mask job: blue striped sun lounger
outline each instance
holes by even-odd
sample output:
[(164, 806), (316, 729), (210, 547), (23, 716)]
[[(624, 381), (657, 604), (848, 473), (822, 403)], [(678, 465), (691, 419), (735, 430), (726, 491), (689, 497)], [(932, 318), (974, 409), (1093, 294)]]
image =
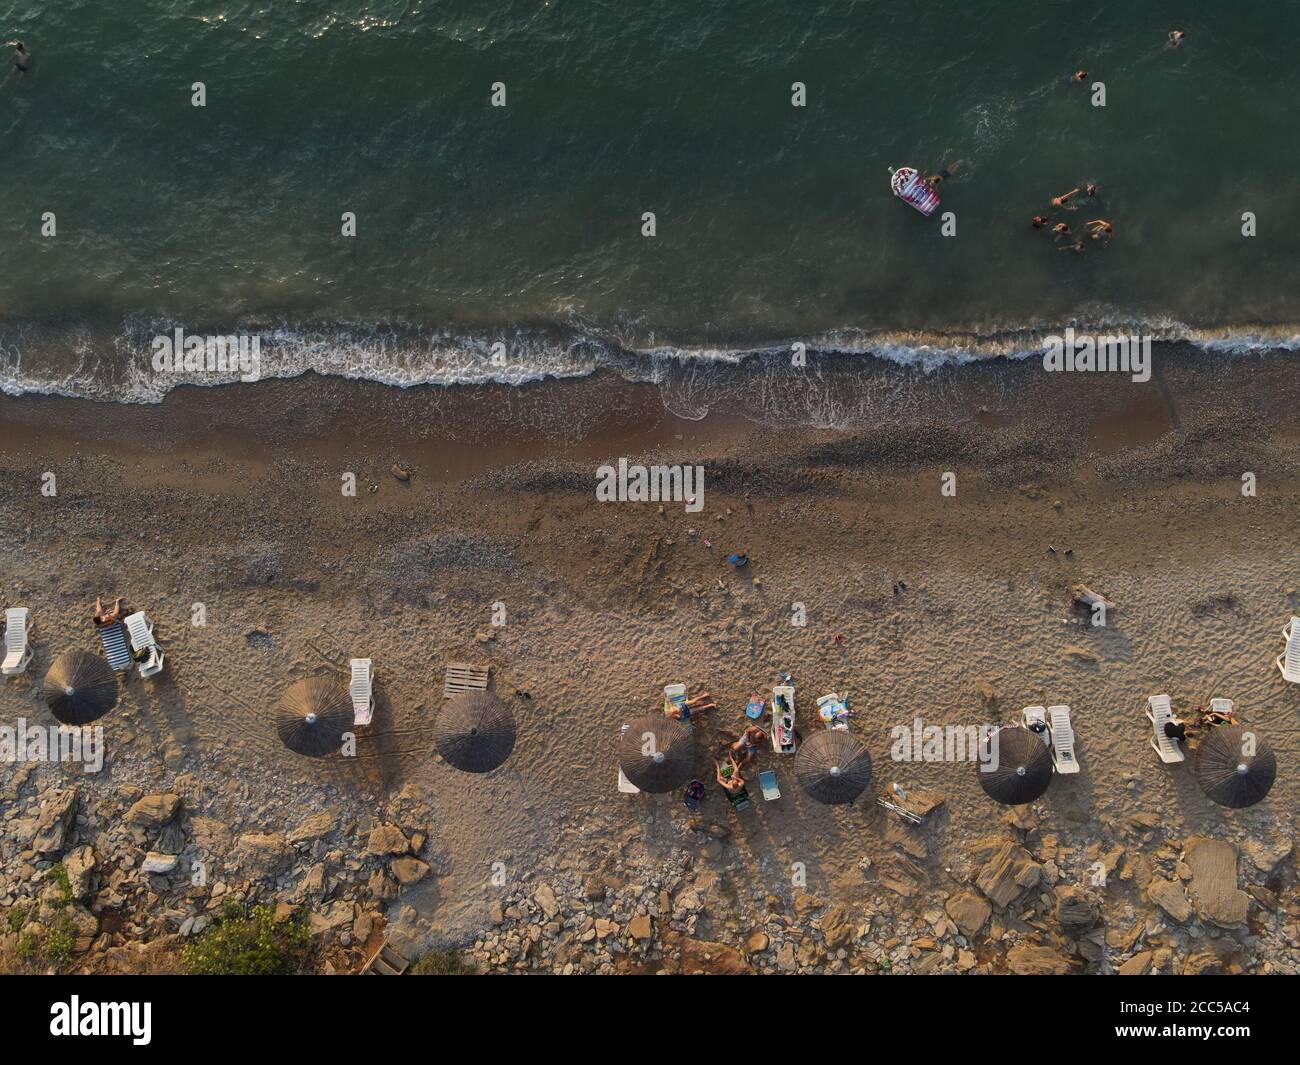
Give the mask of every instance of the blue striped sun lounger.
[(107, 659), (111, 667), (117, 672), (129, 672), (133, 659), (128, 647), (124, 627), (120, 622), (115, 622), (97, 629)]

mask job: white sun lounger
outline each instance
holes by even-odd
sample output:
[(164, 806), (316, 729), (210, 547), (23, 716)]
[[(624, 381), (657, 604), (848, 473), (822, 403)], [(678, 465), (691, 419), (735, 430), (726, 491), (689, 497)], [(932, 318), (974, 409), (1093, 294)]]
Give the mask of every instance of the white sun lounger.
[(354, 709), (354, 725), (370, 725), (374, 708), (373, 690), (373, 673), (372, 660), (368, 658), (362, 659), (350, 659), (351, 680), (350, 691)]
[(1300, 683), (1300, 623), (1300, 617), (1293, 616), (1282, 632), (1283, 638), (1287, 641), (1283, 654), (1276, 659), (1276, 663), (1286, 681), (1294, 683)]
[(1047, 716), (1045, 708), (1041, 706), (1032, 706), (1023, 708), (1022, 715), (1022, 724), (1033, 732), (1032, 726), (1036, 723), (1041, 723), (1044, 727), (1036, 733), (1044, 744), (1050, 746), (1050, 740), (1047, 728)]
[(680, 717), (687, 701), (685, 684), (671, 684), (664, 687), (664, 711), (667, 716)]
[(1074, 735), (1070, 719), (1071, 711), (1069, 705), (1056, 705), (1048, 708), (1047, 713), (1054, 767), (1056, 772), (1062, 774), (1071, 774), (1078, 773), (1080, 768), (1074, 753)]
[(781, 685), (773, 688), (771, 737), (774, 751), (781, 754), (793, 754), (796, 750), (795, 725), (795, 688), (790, 685)]
[[(618, 792), (626, 794), (639, 794), (640, 790), (628, 780), (621, 766), (618, 771)], [(625, 734), (630, 726), (625, 723), (620, 730), (620, 737)]]
[(133, 651), (146, 653), (146, 657), (138, 663), (140, 677), (147, 678), (155, 675), (163, 669), (164, 653), (155, 640), (153, 634), (153, 624), (142, 610), (125, 617), (125, 623)]
[(1233, 700), (1225, 698), (1212, 698), (1210, 701), (1210, 708), (1211, 712), (1216, 712), (1228, 716), (1232, 715), (1233, 711)]
[(33, 653), (30, 643), (30, 635), (34, 627), (27, 607), (7, 608), (5, 612), (4, 658), (0, 672), (7, 676), (21, 675), (30, 663)]
[(133, 659), (127, 644), (126, 632), (121, 622), (116, 621), (96, 628), (108, 662), (111, 668), (118, 673), (129, 672)]
[(1175, 764), (1184, 762), (1185, 756), (1177, 740), (1167, 736), (1164, 725), (1173, 718), (1170, 702), (1170, 697), (1166, 694), (1149, 697), (1146, 715), (1153, 725), (1153, 736), (1150, 742), (1164, 764)]

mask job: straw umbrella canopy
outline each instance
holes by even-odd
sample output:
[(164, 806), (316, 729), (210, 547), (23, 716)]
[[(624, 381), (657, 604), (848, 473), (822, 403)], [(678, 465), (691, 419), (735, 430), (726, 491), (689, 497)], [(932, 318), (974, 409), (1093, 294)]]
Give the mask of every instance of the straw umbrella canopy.
[(1225, 807), (1241, 809), (1256, 804), (1268, 794), (1276, 776), (1276, 759), (1270, 747), (1258, 739), (1254, 731), (1241, 726), (1223, 725), (1211, 729), (1196, 749), (1194, 773), (1203, 791), (1211, 800)]
[(691, 730), (682, 722), (662, 716), (650, 715), (632, 721), (619, 744), (619, 763), (627, 779), (641, 791), (652, 793), (668, 792), (683, 784), (691, 777), (694, 760), (694, 747)]
[(115, 706), (118, 696), (118, 683), (115, 672), (103, 658), (80, 649), (63, 653), (54, 661), (44, 680), (42, 695), (57, 720), (64, 724), (82, 726), (99, 719)]
[(980, 784), (986, 794), (998, 802), (1008, 805), (1020, 805), (1029, 803), (1040, 797), (1051, 783), (1053, 768), (1048, 748), (1037, 734), (1024, 727), (1004, 727), (991, 734), (981, 745), (977, 771)]
[(447, 700), (436, 721), (435, 741), (438, 752), (450, 765), (465, 772), (482, 773), (490, 771), (503, 764), (512, 752), (516, 739), (516, 725), (512, 714), (506, 703), (495, 694), (484, 691), (470, 691), (458, 694)]
[(313, 677), (297, 681), (284, 692), (277, 709), (277, 732), (283, 744), (294, 752), (310, 757), (321, 757), (341, 751), (344, 735), (352, 731), (354, 724), (354, 711), (348, 691), (337, 681), (328, 677)]
[(865, 744), (845, 729), (832, 729), (817, 732), (801, 745), (796, 758), (796, 775), (805, 792), (816, 801), (830, 805), (852, 803), (869, 785), (872, 773), (871, 759)]

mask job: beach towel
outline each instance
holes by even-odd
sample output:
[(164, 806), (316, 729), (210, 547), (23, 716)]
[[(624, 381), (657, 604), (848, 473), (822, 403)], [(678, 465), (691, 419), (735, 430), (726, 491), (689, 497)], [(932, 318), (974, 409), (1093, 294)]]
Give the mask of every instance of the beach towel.
[(121, 622), (114, 622), (97, 629), (107, 659), (112, 669), (117, 672), (124, 672), (129, 670), (133, 660), (127, 642), (124, 628)]

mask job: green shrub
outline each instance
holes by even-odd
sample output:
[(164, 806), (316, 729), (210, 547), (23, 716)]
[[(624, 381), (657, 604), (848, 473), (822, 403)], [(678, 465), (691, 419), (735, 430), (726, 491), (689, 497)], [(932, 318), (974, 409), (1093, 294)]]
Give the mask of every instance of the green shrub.
[(454, 951), (436, 951), (424, 955), (413, 965), (410, 971), (413, 975), (477, 975), (475, 968), (463, 959), (460, 954)]
[(37, 946), (37, 940), (33, 933), (26, 933), (20, 937), (16, 946), (16, 953), (18, 958), (25, 962), (29, 962), (35, 957)]
[(306, 923), (299, 915), (277, 923), (271, 906), (257, 905), (247, 914), (234, 903), (227, 905), (222, 917), (184, 948), (183, 957), (188, 972), (198, 975), (283, 975), (301, 972), (312, 952), (313, 940)]
[(27, 915), (27, 911), (21, 907), (15, 906), (10, 908), (7, 914), (7, 924), (10, 932), (15, 933), (19, 932), (25, 923)]
[(74, 924), (68, 913), (61, 908), (49, 928), (42, 943), (44, 958), (50, 963), (56, 966), (61, 966), (71, 959), (75, 945), (77, 932)]

